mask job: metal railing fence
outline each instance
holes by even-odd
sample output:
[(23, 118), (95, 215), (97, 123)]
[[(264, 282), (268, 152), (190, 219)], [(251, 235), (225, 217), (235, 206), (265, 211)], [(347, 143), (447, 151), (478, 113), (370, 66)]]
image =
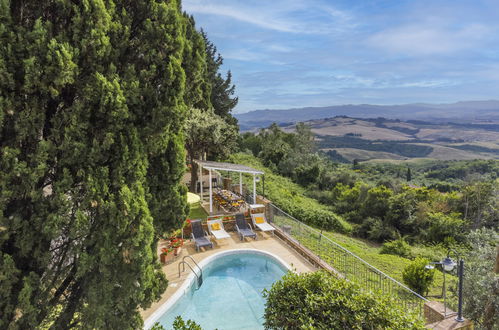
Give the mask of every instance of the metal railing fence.
[(301, 222), (292, 216), (288, 214), (273, 204), (268, 204), (268, 220), (282, 231), (287, 233), (301, 245), (307, 248), (332, 267), (339, 273), (347, 279), (357, 284), (362, 288), (373, 292), (390, 296), (403, 306), (407, 310), (413, 311), (421, 317), (423, 316), (423, 306), (428, 300), (370, 264), (345, 248), (330, 239), (317, 230)]

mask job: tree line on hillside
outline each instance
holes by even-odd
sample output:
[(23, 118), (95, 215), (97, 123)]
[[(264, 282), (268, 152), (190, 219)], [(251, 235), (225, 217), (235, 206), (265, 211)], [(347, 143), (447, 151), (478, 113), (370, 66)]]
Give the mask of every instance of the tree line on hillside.
[[(179, 182), (185, 171), (185, 133), (188, 122), (200, 117), (214, 119), (237, 133), (236, 122), (230, 113), (237, 103), (230, 72), (226, 75), (220, 73), (222, 58), (204, 33), (196, 30), (194, 19), (182, 11), (180, 1), (68, 1), (5, 1), (0, 1), (0, 290), (0, 328), (27, 329), (38, 327), (68, 328), (77, 327), (118, 329), (141, 328), (142, 322), (138, 307), (146, 308), (161, 295), (168, 284), (157, 261), (156, 246), (159, 235), (181, 223), (187, 215), (186, 188)], [(197, 150), (188, 150), (192, 157), (198, 157)]]
[(393, 153), (405, 157), (426, 157), (433, 151), (433, 147), (414, 144), (412, 143), (423, 143), (428, 141), (413, 140), (403, 141), (379, 140), (374, 141), (362, 139), (357, 137), (346, 134), (345, 136), (333, 136), (327, 135), (319, 137), (318, 146), (320, 149), (339, 148), (352, 148), (372, 151)]

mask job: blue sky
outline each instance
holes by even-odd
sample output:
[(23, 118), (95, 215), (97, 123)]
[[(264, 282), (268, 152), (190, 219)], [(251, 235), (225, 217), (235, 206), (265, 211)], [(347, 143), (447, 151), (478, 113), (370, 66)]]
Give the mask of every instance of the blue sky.
[(344, 0), (183, 0), (183, 9), (194, 16), (198, 26), (205, 30), (224, 58), (224, 69), (232, 71), (239, 99), (236, 113), (260, 109), (280, 109), (300, 107), (368, 103), (372, 104), (441, 103), (469, 100), (499, 99), (499, 0), (449, 0), (445, 1), (433, 0)]

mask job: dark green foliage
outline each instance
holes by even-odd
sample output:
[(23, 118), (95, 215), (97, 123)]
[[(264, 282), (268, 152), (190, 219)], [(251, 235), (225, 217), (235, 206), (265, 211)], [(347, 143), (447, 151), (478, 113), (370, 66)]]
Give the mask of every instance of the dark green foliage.
[(316, 152), (313, 135), (309, 127), (301, 123), (296, 124), (294, 133), (287, 133), (281, 130), (277, 124), (273, 124), (267, 129), (261, 130), (259, 134), (247, 133), (243, 134), (239, 142), (239, 150), (249, 150), (263, 161), (264, 165), (270, 168), (276, 172), (291, 177), (294, 181), (304, 185), (315, 184), (319, 183), (323, 170), (324, 156)]
[(352, 187), (337, 183), (331, 194), (323, 194), (321, 201), (332, 206), (335, 211), (345, 217), (346, 220), (359, 224), (355, 231), (357, 235), (380, 242), (397, 239), (402, 235), (407, 236), (409, 241), (416, 242), (437, 243), (449, 238), (455, 241), (462, 241), (462, 230), (469, 225), (461, 219), (459, 213), (454, 212), (459, 206), (457, 194), (443, 194), (433, 190), (404, 186), (397, 192), (384, 186), (370, 187), (360, 181)]
[(353, 148), (373, 151), (388, 152), (407, 157), (424, 157), (428, 155), (433, 151), (432, 147), (396, 141), (384, 140), (375, 141), (362, 139), (357, 137), (347, 136), (335, 136), (328, 135), (324, 136), (320, 136), (320, 140), (318, 142), (318, 147), (321, 149), (348, 148)]
[[(350, 163), (350, 161), (335, 150), (329, 150), (324, 153), (324, 154), (333, 161), (335, 162), (344, 163)], [(355, 160), (354, 161), (355, 163)]]
[(499, 177), (499, 162), (496, 160), (476, 160), (472, 161), (456, 161), (440, 162), (431, 168), (426, 174), (426, 178), (433, 178), (445, 181), (451, 179), (459, 179), (464, 180), (468, 176), (473, 174), (490, 175), (492, 179)]
[(354, 159), (352, 164), (352, 168), (355, 169), (357, 169), (359, 164), (359, 160), (358, 159)]
[(499, 271), (496, 258), (499, 258), (499, 234), (497, 231), (483, 228), (483, 229), (472, 231), (466, 236), (466, 244), (468, 248), (463, 257), (465, 262), (464, 279), (464, 300), (463, 313), (465, 317), (474, 320), (476, 328), (493, 329), (499, 328), (499, 294), (499, 277), (497, 273)]
[(396, 255), (407, 258), (411, 256), (411, 248), (409, 244), (402, 238), (399, 239), (383, 243), (383, 245), (380, 251), (380, 253), (385, 254), (391, 254)]
[[(201, 326), (198, 325), (198, 324), (191, 320), (184, 321), (181, 316), (177, 316), (174, 321), (172, 325), (172, 329), (175, 330), (202, 330)], [(165, 328), (158, 322), (157, 322), (149, 329), (152, 330), (165, 330)]]
[[(213, 157), (217, 157), (226, 158), (235, 147), (238, 133), (234, 126), (228, 123), (221, 117), (215, 114), (212, 109), (206, 110), (193, 109), (191, 109), (185, 125), (186, 139), (185, 147), (191, 160), (202, 158), (204, 154), (209, 154)], [(195, 185), (198, 180), (198, 163), (192, 162), (190, 191), (195, 191)]]
[(435, 243), (442, 242), (447, 238), (451, 238), (454, 240), (462, 240), (464, 224), (463, 220), (459, 218), (457, 214), (444, 214), (440, 212), (436, 212), (434, 213), (428, 213), (428, 228), (423, 235), (426, 241)]
[(473, 229), (476, 229), (481, 227), (498, 228), (499, 226), (499, 180), (485, 182), (476, 180), (478, 181), (467, 183), (462, 189), (462, 194), (459, 202), (459, 206), (458, 210), (463, 214), (465, 220), (471, 221)]
[(264, 325), (266, 329), (424, 329), (422, 324), (414, 315), (410, 315), (387, 296), (362, 291), (357, 285), (321, 271), (299, 275), (295, 273), (289, 273), (281, 280), (275, 283), (269, 291), (265, 292), (267, 299)]
[(184, 48), (182, 66), (186, 75), (186, 90), (184, 94), (184, 100), (186, 105), (191, 108), (206, 110), (210, 109), (212, 106), (210, 98), (212, 91), (212, 87), (207, 78), (208, 70), (206, 55), (206, 48), (205, 41), (202, 34), (196, 30), (194, 18), (184, 13), (185, 20), (186, 42)]
[(495, 148), (489, 148), (477, 145), (474, 145), (465, 144), (461, 145), (451, 145), (450, 147), (457, 149), (470, 151), (477, 152), (491, 153), (494, 154), (499, 155), (499, 149)]
[(429, 265), (430, 261), (426, 259), (422, 258), (416, 258), (413, 262), (404, 269), (402, 275), (404, 283), (410, 288), (421, 295), (426, 295), (428, 291), (434, 280), (435, 273), (435, 269), (427, 269), (426, 266)]
[(406, 181), (409, 182), (413, 179), (412, 178), (411, 170), (408, 166), (406, 174)]
[(16, 1), (0, 0), (0, 293), (0, 328), (31, 329), (44, 322), (56, 328), (70, 328), (79, 324), (87, 328), (114, 329), (141, 328), (142, 322), (138, 308), (145, 308), (165, 290), (166, 281), (156, 261), (155, 234), (173, 227), (185, 217), (185, 189), (180, 187), (179, 180), (184, 171), (183, 124), (186, 113), (184, 98), (186, 76), (182, 67), (185, 42), (185, 22), (176, 1)]
[(223, 58), (218, 52), (216, 47), (208, 38), (207, 34), (203, 31), (201, 31), (201, 35), (204, 40), (205, 46), (205, 54), (207, 67), (205, 79), (211, 87), (210, 100), (216, 115), (221, 116), (229, 125), (237, 125), (237, 120), (232, 116), (231, 111), (234, 109), (238, 102), (238, 97), (234, 97), (235, 91), (235, 87), (232, 83), (232, 75), (230, 71), (228, 71), (225, 79), (219, 71), (223, 62)]
[(202, 330), (201, 326), (198, 325), (198, 324), (191, 320), (184, 321), (180, 316), (177, 316), (174, 321), (173, 324), (173, 329), (176, 330)]
[(259, 136), (249, 132), (248, 132), (241, 134), (239, 141), (238, 140), (239, 148), (240, 150), (244, 152), (249, 151), (255, 156), (257, 156), (260, 152), (262, 147), (261, 144), (261, 140)]

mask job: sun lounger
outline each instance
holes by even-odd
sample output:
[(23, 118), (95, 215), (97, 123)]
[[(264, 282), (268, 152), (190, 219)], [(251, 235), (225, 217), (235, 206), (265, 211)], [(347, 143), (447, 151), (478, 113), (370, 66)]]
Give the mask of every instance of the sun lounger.
[(274, 232), (275, 228), (267, 222), (266, 218), (264, 213), (257, 213), (255, 214), (251, 213), (251, 215), (252, 221), (254, 226), (259, 228), (262, 231), (270, 231)]
[(196, 249), (198, 252), (201, 247), (205, 247), (209, 246), (213, 249), (213, 243), (209, 240), (208, 236), (204, 230), (203, 231), (202, 223), (200, 219), (195, 219), (197, 220), (191, 220), (191, 225), (192, 231), (191, 236), (195, 243)]
[(214, 236), (217, 240), (221, 239), (230, 238), (230, 236), (224, 228), (222, 220), (222, 218), (220, 218), (216, 219), (208, 220), (207, 223), (209, 233)]
[(253, 237), (256, 241), (257, 237), (257, 236), (255, 232), (250, 228), (247, 222), (243, 213), (238, 213), (235, 215), (236, 223), (236, 228), (241, 240), (242, 240), (246, 237)]

